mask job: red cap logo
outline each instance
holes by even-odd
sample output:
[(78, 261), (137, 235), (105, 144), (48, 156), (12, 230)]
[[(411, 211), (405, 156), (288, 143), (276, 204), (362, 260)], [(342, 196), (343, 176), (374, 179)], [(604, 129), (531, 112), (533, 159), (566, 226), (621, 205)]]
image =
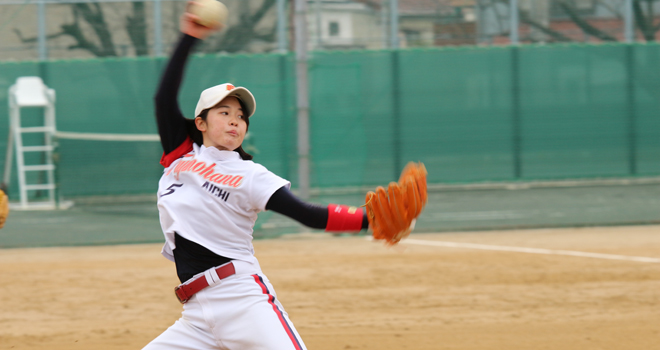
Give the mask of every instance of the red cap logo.
[(234, 89), (235, 87), (233, 85), (229, 84), (227, 84), (227, 89), (228, 91)]

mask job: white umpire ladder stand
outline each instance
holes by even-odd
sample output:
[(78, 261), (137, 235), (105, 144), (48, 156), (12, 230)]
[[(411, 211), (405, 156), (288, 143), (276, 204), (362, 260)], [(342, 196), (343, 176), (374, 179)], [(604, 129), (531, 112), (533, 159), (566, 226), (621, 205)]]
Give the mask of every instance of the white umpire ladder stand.
[[(53, 155), (54, 147), (53, 140), (56, 131), (55, 122), (55, 91), (47, 87), (40, 77), (20, 77), (9, 90), (10, 130), (7, 151), (7, 160), (5, 168), (5, 184), (8, 184), (11, 175), (12, 153), (12, 146), (16, 147), (16, 158), (20, 197), (20, 205), (12, 208), (19, 209), (57, 209), (56, 199), (55, 168), (53, 161)], [(43, 107), (44, 112), (43, 125), (26, 127), (21, 126), (21, 110), (25, 107)], [(43, 145), (29, 146), (23, 146), (23, 135), (28, 133), (37, 133), (43, 135)], [(25, 165), (25, 154), (32, 152), (44, 152), (42, 164)], [(48, 191), (47, 200), (42, 200), (30, 202), (28, 194), (31, 191)], [(32, 184), (27, 183), (27, 173), (44, 172), (39, 178), (43, 179), (42, 183)]]

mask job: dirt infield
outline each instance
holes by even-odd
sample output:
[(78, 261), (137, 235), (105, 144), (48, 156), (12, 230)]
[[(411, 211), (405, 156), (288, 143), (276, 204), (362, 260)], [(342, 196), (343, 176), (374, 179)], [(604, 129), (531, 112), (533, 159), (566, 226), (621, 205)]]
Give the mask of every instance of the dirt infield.
[[(334, 237), (316, 234), (291, 236), (254, 242), (258, 258), (309, 349), (622, 349), (657, 349), (660, 342), (660, 264), (578, 257), (426, 246), (406, 244), (391, 249), (361, 237)], [(17, 249), (0, 250), (0, 349), (139, 349), (179, 318), (181, 308), (171, 290), (177, 283), (173, 264), (160, 257), (160, 244), (88, 247)], [(660, 258), (660, 226), (638, 226), (574, 229), (556, 229), (445, 234), (414, 234), (415, 239), (568, 250)]]

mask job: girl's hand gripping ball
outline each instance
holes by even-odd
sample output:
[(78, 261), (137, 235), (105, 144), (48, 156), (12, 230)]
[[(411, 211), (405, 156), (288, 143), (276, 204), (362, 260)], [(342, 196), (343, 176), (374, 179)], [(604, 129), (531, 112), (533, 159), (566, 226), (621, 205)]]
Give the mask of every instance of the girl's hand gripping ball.
[(224, 4), (216, 0), (194, 0), (189, 3), (188, 12), (195, 16), (194, 21), (200, 25), (211, 28), (215, 28), (225, 24), (228, 16), (228, 9)]

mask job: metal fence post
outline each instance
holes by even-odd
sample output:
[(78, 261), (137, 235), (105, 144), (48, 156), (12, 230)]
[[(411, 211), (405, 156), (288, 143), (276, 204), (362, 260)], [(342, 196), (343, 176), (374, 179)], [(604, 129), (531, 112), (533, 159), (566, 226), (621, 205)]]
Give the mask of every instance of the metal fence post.
[(38, 59), (42, 61), (46, 60), (48, 57), (47, 47), (46, 40), (46, 5), (45, 0), (39, 0), (37, 6), (38, 15), (37, 17), (38, 22), (37, 26), (38, 34), (37, 32), (38, 54)]
[(510, 22), (510, 41), (512, 45), (519, 45), (519, 19), (518, 4), (518, 0), (509, 0)]
[(519, 179), (523, 177), (522, 150), (522, 135), (520, 109), (520, 92), (519, 61), (519, 46), (511, 46), (511, 71), (512, 111), (511, 115), (512, 119), (512, 145), (514, 178)]
[(384, 49), (388, 47), (389, 40), (388, 39), (388, 14), (386, 8), (386, 4), (387, 0), (381, 0), (380, 15), (380, 19), (382, 27), (382, 39), (382, 48)]
[(308, 62), (307, 47), (308, 43), (307, 34), (308, 29), (306, 20), (307, 10), (307, 0), (295, 0), (295, 39), (296, 61), (297, 111), (297, 125), (298, 155), (299, 195), (301, 199), (308, 199), (310, 194), (310, 166), (309, 155), (310, 151), (309, 134), (309, 108), (308, 85)]
[(482, 43), (483, 39), (483, 34), (482, 36), (483, 28), (483, 22), (482, 24), (483, 16), (481, 5), (481, 2), (478, 0), (476, 0), (474, 5), (475, 23), (475, 41), (474, 41), (476, 45), (480, 45)]
[(393, 164), (393, 180), (397, 180), (402, 169), (403, 169), (401, 147), (402, 149), (401, 132), (401, 120), (400, 91), (400, 66), (399, 61), (400, 59), (398, 50), (392, 50), (392, 109), (393, 113), (392, 126)]
[(286, 0), (277, 0), (276, 4), (277, 16), (277, 25), (276, 29), (277, 33), (277, 47), (279, 52), (283, 53), (288, 51), (286, 33), (287, 22), (286, 7)]
[(399, 45), (398, 30), (399, 32), (398, 23), (399, 18), (398, 7), (398, 0), (389, 0), (390, 6), (390, 44), (392, 49), (399, 49)]
[(633, 5), (633, 0), (626, 0), (624, 6), (624, 38), (625, 42), (630, 43), (634, 42), (634, 28)]
[(321, 5), (321, 0), (315, 0), (315, 4), (314, 8), (315, 14), (315, 30), (316, 32), (315, 49), (318, 50), (322, 48), (322, 22), (321, 24), (322, 19), (321, 12), (322, 12)]
[(163, 54), (162, 26), (162, 4), (161, 0), (154, 0), (154, 46), (153, 48), (155, 56), (162, 56)]
[(399, 60), (399, 39), (398, 34), (399, 28), (398, 23), (399, 17), (398, 4), (398, 0), (389, 0), (390, 22), (390, 45), (393, 50), (392, 55), (392, 90), (393, 96), (392, 100), (393, 106), (393, 161), (394, 170), (393, 179), (397, 179), (402, 168), (401, 161), (401, 145), (400, 126), (401, 122), (400, 99), (400, 92), (399, 87), (400, 83)]
[(635, 97), (635, 88), (634, 84), (635, 80), (635, 71), (634, 73), (635, 64), (634, 45), (625, 45), (626, 60), (625, 61), (627, 73), (627, 103), (628, 111), (627, 115), (628, 127), (628, 170), (630, 175), (637, 175), (637, 141)]

